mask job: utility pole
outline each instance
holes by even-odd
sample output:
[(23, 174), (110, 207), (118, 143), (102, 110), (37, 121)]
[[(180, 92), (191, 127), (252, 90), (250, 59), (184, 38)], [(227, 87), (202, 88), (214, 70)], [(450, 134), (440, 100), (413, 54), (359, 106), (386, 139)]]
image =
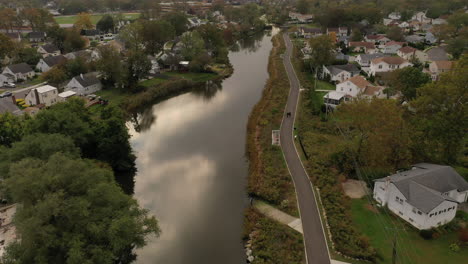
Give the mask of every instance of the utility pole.
[(396, 232), (394, 235), (393, 245), (392, 260), (392, 264), (396, 264), (397, 253), (396, 244), (397, 243), (396, 240)]

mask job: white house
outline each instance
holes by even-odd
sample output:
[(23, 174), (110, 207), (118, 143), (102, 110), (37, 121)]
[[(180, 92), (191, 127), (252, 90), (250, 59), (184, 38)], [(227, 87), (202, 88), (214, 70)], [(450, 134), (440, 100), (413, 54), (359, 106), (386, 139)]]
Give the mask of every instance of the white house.
[(391, 41), (391, 40), (384, 35), (366, 35), (365, 39), (367, 42), (371, 42), (375, 44), (375, 45), (382, 46)]
[(334, 35), (337, 37), (343, 36), (347, 36), (348, 35), (348, 31), (346, 27), (339, 27), (337, 28), (327, 28), (327, 34), (331, 34), (332, 32), (336, 34)]
[(40, 59), (40, 60), (36, 66), (36, 70), (37, 69), (41, 72), (46, 72), (50, 70), (53, 67), (61, 63), (62, 62), (66, 61), (66, 59), (63, 55), (60, 55), (56, 56), (51, 56)]
[(46, 106), (50, 106), (58, 102), (59, 102), (58, 97), (58, 92), (57, 88), (49, 85), (45, 85), (40, 87), (31, 89), (25, 98), (25, 101), (29, 106), (43, 104)]
[(63, 92), (59, 94), (58, 95), (58, 102), (64, 102), (68, 100), (70, 98), (76, 96), (76, 92), (72, 91), (66, 91), (64, 92)]
[(57, 56), (61, 54), (60, 48), (59, 50), (55, 45), (51, 44), (45, 44), (47, 45), (39, 46), (37, 51), (43, 56), (41, 57), (56, 56)]
[(94, 93), (102, 89), (102, 85), (100, 81), (97, 77), (95, 73), (90, 73), (92, 74), (88, 74), (76, 76), (65, 86), (65, 91), (72, 91), (79, 95), (86, 95)]
[(409, 61), (410, 60), (415, 57), (415, 54), (418, 50), (409, 46), (407, 46), (400, 48), (397, 52), (397, 54), (398, 56), (403, 58)]
[(420, 12), (422, 11), (418, 12), (412, 16), (411, 20), (416, 20), (422, 23), (431, 23), (431, 19), (427, 17), (425, 12)]
[(376, 180), (375, 182), (373, 194), (374, 199), (383, 206), (387, 206), (394, 213), (412, 225), (419, 229), (428, 229), (448, 223), (455, 217), (458, 203), (466, 202), (468, 198), (468, 183), (450, 166), (422, 163), (414, 165), (411, 170), (400, 172), (390, 176)]
[(435, 25), (448, 24), (447, 20), (442, 18), (435, 18), (437, 19), (432, 19), (432, 25)]
[(370, 75), (374, 75), (379, 72), (388, 72), (410, 66), (412, 66), (413, 65), (406, 60), (400, 57), (380, 57), (382, 58), (378, 58), (371, 60), (371, 64), (370, 66), (369, 73)]
[(368, 82), (363, 76), (357, 75), (340, 83), (336, 85), (336, 90), (327, 93), (324, 97), (324, 102), (326, 106), (333, 109), (337, 107), (341, 102), (346, 101), (352, 100), (352, 98), (371, 98), (376, 97), (381, 98), (385, 97), (383, 91), (383, 87), (375, 86)]
[(451, 61), (435, 61), (429, 64), (429, 74), (431, 75), (431, 79), (434, 81), (436, 81), (439, 79), (439, 75), (443, 73), (451, 70), (453, 66), (453, 62)]
[(388, 17), (389, 19), (396, 20), (400, 20), (401, 18), (401, 14), (398, 12), (393, 12), (389, 14)]
[(357, 56), (356, 57), (355, 61), (362, 67), (369, 67), (371, 62), (371, 60), (382, 57), (384, 57), (386, 56), (382, 53), (375, 53), (373, 54), (360, 54)]
[(403, 42), (390, 41), (383, 46), (382, 51), (383, 53), (388, 54), (397, 54), (398, 50), (404, 46), (407, 43)]
[(347, 64), (345, 65), (337, 65), (323, 66), (322, 78), (329, 77), (330, 77), (330, 81), (332, 81), (341, 82), (357, 75), (359, 75), (360, 71), (354, 64)]
[(13, 222), (13, 219), (17, 211), (17, 207), (16, 203), (11, 205), (5, 206), (0, 208), (0, 218), (1, 222), (0, 227), (0, 259), (5, 252), (6, 247), (17, 240), (16, 228)]
[(306, 38), (310, 38), (322, 35), (323, 34), (321, 29), (319, 28), (315, 28), (301, 27), (298, 32), (299, 36)]
[(5, 68), (2, 73), (2, 74), (12, 76), (15, 82), (22, 80), (26, 80), (35, 76), (35, 72), (34, 71), (28, 64), (24, 63), (20, 63), (20, 64), (9, 65), (5, 67)]

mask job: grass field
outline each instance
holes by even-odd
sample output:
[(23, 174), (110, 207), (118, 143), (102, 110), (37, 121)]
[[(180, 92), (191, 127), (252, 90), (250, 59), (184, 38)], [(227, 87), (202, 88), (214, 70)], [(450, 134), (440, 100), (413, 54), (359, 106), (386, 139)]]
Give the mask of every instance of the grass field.
[[(465, 263), (468, 258), (468, 249), (463, 248), (458, 252), (454, 252), (449, 249), (449, 245), (458, 241), (456, 232), (444, 234), (439, 238), (431, 240), (424, 240), (415, 229), (410, 227), (394, 216), (371, 210), (366, 199), (352, 199), (352, 219), (358, 229), (363, 233), (370, 238), (370, 244), (379, 251), (384, 260), (377, 263), (392, 264), (392, 245), (393, 235), (397, 232), (397, 255), (401, 256), (396, 263), (419, 263), (432, 264)], [(406, 231), (400, 230), (384, 230), (383, 225), (388, 226), (397, 226), (399, 229), (405, 227)]]
[[(76, 22), (77, 18), (76, 14), (71, 16), (58, 16), (54, 17), (54, 18), (58, 24), (73, 24)], [(125, 19), (135, 19), (139, 18), (140, 14), (138, 13), (124, 13), (122, 14)], [(104, 16), (101, 14), (94, 14), (96, 15), (91, 15), (91, 20), (93, 24), (97, 24), (97, 22)]]

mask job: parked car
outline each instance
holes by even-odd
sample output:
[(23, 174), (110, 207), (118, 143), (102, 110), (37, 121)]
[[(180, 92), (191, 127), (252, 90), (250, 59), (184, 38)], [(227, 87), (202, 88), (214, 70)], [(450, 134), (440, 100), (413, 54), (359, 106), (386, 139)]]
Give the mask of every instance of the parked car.
[(7, 91), (8, 92), (3, 92), (5, 93), (0, 94), (0, 98), (2, 98), (12, 96), (12, 93)]
[(13, 88), (17, 87), (16, 86), (14, 83), (6, 82), (8, 83), (4, 83), (4, 87)]

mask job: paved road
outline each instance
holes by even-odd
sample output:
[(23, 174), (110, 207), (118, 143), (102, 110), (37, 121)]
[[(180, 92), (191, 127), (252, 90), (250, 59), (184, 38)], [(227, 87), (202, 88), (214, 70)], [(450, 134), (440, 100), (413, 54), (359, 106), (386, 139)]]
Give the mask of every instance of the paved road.
[(284, 56), (283, 60), (290, 83), (291, 89), (289, 95), (285, 112), (291, 112), (291, 117), (284, 116), (281, 127), (280, 138), (281, 145), (287, 164), (295, 185), (303, 228), (306, 256), (308, 264), (330, 264), (330, 258), (319, 213), (313, 192), (311, 183), (307, 174), (302, 164), (299, 156), (294, 144), (293, 133), (294, 122), (299, 96), (300, 84), (290, 60), (292, 52), (292, 43), (287, 34), (284, 35), (287, 50)]

